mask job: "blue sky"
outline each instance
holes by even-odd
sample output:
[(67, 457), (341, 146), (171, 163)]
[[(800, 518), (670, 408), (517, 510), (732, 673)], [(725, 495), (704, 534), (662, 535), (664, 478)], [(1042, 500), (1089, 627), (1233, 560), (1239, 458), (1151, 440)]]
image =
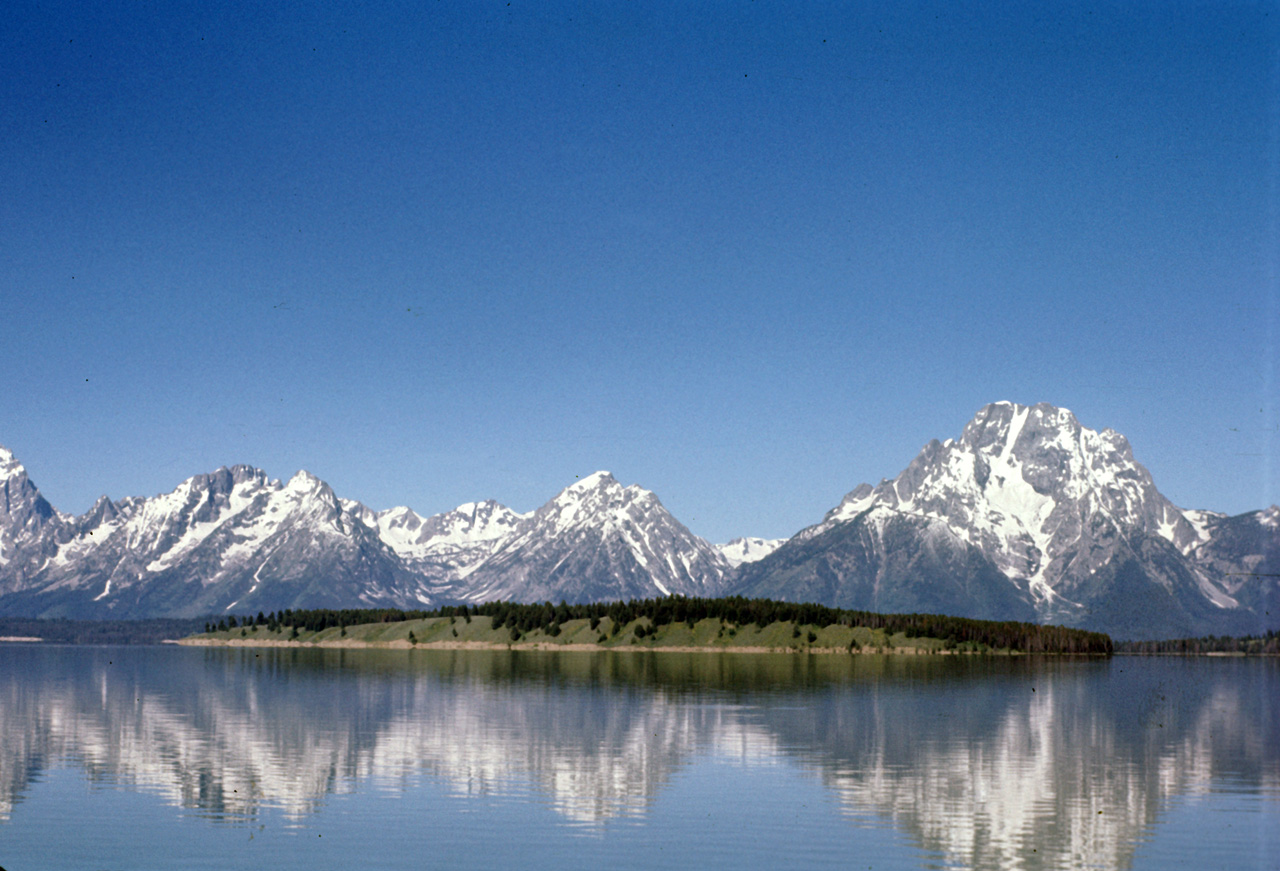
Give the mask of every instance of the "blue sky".
[(1175, 503), (1237, 513), (1280, 501), (1277, 341), (1280, 334), (1280, 10), (1274, 3), (958, 4), (645, 3), (157, 4), (16, 3), (0, 33), (0, 287), (4, 409), (0, 436), (57, 508), (82, 513), (97, 496), (153, 495), (221, 464), (251, 463), (282, 479), (303, 467), (377, 510), (405, 503), (424, 515), (486, 497), (529, 511), (579, 476), (601, 468), (655, 491), (679, 519), (705, 538), (788, 535), (813, 522), (858, 483), (896, 475), (928, 439), (954, 437), (982, 404), (1003, 399), (1068, 406), (1087, 427), (1118, 429)]

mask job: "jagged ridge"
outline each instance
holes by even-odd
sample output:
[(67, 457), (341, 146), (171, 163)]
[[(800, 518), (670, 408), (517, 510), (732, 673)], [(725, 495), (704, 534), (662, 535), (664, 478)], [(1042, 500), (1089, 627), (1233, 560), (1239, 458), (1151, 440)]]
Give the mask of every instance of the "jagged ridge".
[(957, 439), (930, 442), (897, 478), (855, 488), (821, 520), (784, 542), (745, 538), (714, 547), (677, 522), (652, 493), (600, 471), (574, 483), (537, 510), (522, 515), (490, 499), (427, 518), (403, 506), (379, 512), (336, 496), (328, 485), (304, 471), (284, 484), (249, 466), (234, 466), (188, 479), (170, 493), (146, 499), (100, 500), (80, 518), (60, 513), (45, 500), (11, 452), (0, 447), (0, 614), (31, 616), (185, 616), (298, 607), (418, 607), (489, 599), (595, 601), (675, 594), (714, 596), (730, 593), (885, 612), (927, 612), (988, 619), (1062, 623), (1131, 638), (1257, 633), (1280, 627), (1280, 507), (1234, 516), (1178, 508), (1161, 495), (1121, 434), (1087, 429), (1066, 409), (1001, 402), (982, 408)]
[(595, 473), (567, 488), (539, 510), (522, 515), (492, 500), (465, 504), (452, 511), (425, 518), (403, 506), (376, 513), (360, 503), (337, 498), (328, 484), (303, 471), (284, 484), (249, 466), (237, 466), (190, 478), (171, 492), (148, 499), (100, 500), (83, 517), (73, 518), (55, 512), (8, 451), (0, 456), (4, 497), (0, 544), (6, 596), (0, 597), (0, 612), (28, 616), (178, 616), (302, 607), (416, 607), (499, 596), (512, 599), (589, 599), (716, 593), (732, 569), (718, 551), (674, 520), (653, 493), (634, 486), (624, 488), (606, 472)]
[[(982, 408), (957, 440), (931, 441), (897, 478), (855, 488), (817, 524), (802, 531), (763, 560), (742, 568), (735, 590), (745, 595), (807, 598), (853, 609), (936, 611), (986, 619), (1020, 619), (1087, 627), (1130, 638), (1227, 629), (1255, 632), (1268, 616), (1256, 606), (1276, 600), (1275, 586), (1257, 572), (1232, 583), (1230, 571), (1244, 558), (1239, 545), (1225, 545), (1226, 519), (1177, 508), (1160, 493), (1122, 435), (1108, 429), (1099, 432), (1083, 427), (1070, 411), (1045, 404), (1028, 407), (1002, 401)], [(1232, 520), (1254, 555), (1245, 562), (1274, 562), (1275, 537), (1248, 514)]]

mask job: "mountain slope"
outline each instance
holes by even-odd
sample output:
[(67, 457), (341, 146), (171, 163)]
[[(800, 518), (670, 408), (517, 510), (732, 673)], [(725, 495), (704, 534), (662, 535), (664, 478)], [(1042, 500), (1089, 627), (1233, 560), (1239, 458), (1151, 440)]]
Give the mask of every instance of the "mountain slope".
[(1272, 626), (1280, 612), (1280, 507), (1272, 506), (1265, 510), (1230, 516), (1200, 511), (1187, 513), (1197, 530), (1197, 538), (1184, 546), (1184, 551), (1195, 564), (1220, 583), (1231, 597), (1255, 614), (1271, 617)]
[(25, 589), (46, 560), (56, 553), (60, 544), (72, 534), (71, 520), (55, 511), (29, 479), (25, 469), (8, 449), (0, 447), (0, 595)]
[(819, 523), (804, 530), (767, 557), (740, 570), (734, 589), (745, 595), (810, 598), (853, 609), (932, 611), (992, 619), (1031, 619), (1107, 631), (1122, 637), (1160, 637), (1232, 629), (1252, 632), (1266, 617), (1238, 599), (1210, 561), (1211, 546), (1200, 560), (1188, 555), (1210, 535), (1199, 515), (1183, 512), (1158, 492), (1147, 470), (1135, 461), (1125, 437), (1108, 429), (1099, 432), (1083, 427), (1069, 411), (1045, 404), (1030, 407), (998, 402), (979, 411), (957, 440), (931, 441), (897, 478), (856, 488)]
[(425, 519), (404, 506), (377, 513), (356, 501), (339, 499), (327, 484), (304, 471), (283, 484), (248, 466), (234, 466), (188, 479), (168, 494), (113, 502), (104, 497), (78, 519), (60, 514), (46, 502), (12, 454), (4, 450), (0, 460), (0, 615), (87, 617), (193, 616), (231, 611), (241, 613), (292, 608), (419, 607), (499, 597), (523, 600), (648, 597), (675, 593), (716, 595), (732, 568), (719, 552), (673, 519), (651, 491), (622, 486), (607, 473), (598, 473), (572, 485), (537, 511), (521, 515), (494, 501), (469, 503)]
[(468, 600), (585, 601), (679, 594), (708, 596), (718, 594), (732, 567), (713, 546), (691, 533), (668, 513), (654, 494), (635, 485), (624, 487), (607, 472), (597, 472), (571, 485), (523, 521), (514, 534), (467, 578), (467, 587), (459, 592)]
[(64, 523), (56, 549), (43, 548), (44, 559), (23, 577), (13, 594), (0, 602), (6, 613), (39, 613), (45, 616), (192, 616), (233, 609), (239, 612), (288, 607), (344, 607), (359, 603), (410, 603), (422, 599), (421, 583), (373, 533), (346, 513), (326, 483), (302, 471), (285, 484), (269, 480), (261, 470), (237, 465), (188, 479), (171, 492), (148, 499), (133, 498), (114, 503), (104, 497), (84, 516)]
[(303, 471), (284, 484), (246, 465), (192, 477), (166, 495), (99, 501), (79, 518), (60, 513), (44, 499), (12, 453), (0, 447), (0, 614), (23, 616), (125, 617), (198, 615), (288, 608), (417, 607), (495, 599), (588, 601), (674, 594), (713, 596), (735, 593), (863, 609), (1061, 623), (1132, 638), (1251, 633), (1280, 626), (1280, 507), (1234, 516), (1178, 508), (1164, 498), (1121, 434), (1084, 428), (1069, 411), (1052, 406), (997, 403), (983, 408), (954, 440), (930, 442), (897, 478), (855, 488), (819, 522), (783, 542), (744, 538), (714, 547), (677, 522), (652, 493), (599, 472), (577, 481), (537, 510), (523, 515), (493, 501), (473, 502), (428, 518), (402, 506), (379, 512), (336, 496), (326, 483)]
[(507, 540), (530, 515), (517, 513), (493, 500), (466, 503), (450, 511), (424, 518), (404, 505), (376, 513), (358, 502), (340, 500), (345, 510), (376, 534), (383, 544), (392, 550), (407, 568), (428, 581), (434, 593), (444, 596)]

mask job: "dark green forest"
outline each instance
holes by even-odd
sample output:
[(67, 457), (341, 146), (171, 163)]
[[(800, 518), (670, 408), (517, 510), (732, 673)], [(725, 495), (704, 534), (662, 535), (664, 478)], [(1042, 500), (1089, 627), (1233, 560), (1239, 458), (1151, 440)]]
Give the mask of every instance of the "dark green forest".
[(163, 641), (178, 639), (200, 631), (202, 626), (208, 625), (203, 618), (189, 619), (160, 618), (135, 620), (89, 620), (17, 618), (0, 618), (0, 636), (37, 637), (46, 643), (65, 644), (157, 644)]

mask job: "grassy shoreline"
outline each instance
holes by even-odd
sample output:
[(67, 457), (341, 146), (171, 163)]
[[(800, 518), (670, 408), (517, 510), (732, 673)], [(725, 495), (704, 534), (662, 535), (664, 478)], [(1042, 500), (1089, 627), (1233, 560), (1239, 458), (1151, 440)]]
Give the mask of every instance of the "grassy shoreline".
[(975, 643), (952, 645), (940, 638), (908, 637), (902, 632), (887, 634), (884, 630), (836, 625), (821, 627), (780, 620), (762, 627), (755, 624), (737, 625), (715, 618), (705, 618), (690, 625), (684, 622), (654, 626), (646, 617), (615, 627), (607, 616), (593, 628), (587, 619), (570, 620), (560, 625), (555, 636), (536, 628), (513, 641), (506, 629), (493, 629), (491, 617), (478, 615), (468, 620), (457, 617), (431, 617), (422, 619), (327, 628), (319, 631), (299, 630), (295, 637), (292, 628), (279, 627), (274, 632), (263, 626), (244, 627), (205, 633), (181, 639), (178, 643), (191, 646), (529, 650), (711, 652), (818, 654), (881, 654), (936, 655), (977, 654), (1023, 655), (1022, 651), (998, 649)]

